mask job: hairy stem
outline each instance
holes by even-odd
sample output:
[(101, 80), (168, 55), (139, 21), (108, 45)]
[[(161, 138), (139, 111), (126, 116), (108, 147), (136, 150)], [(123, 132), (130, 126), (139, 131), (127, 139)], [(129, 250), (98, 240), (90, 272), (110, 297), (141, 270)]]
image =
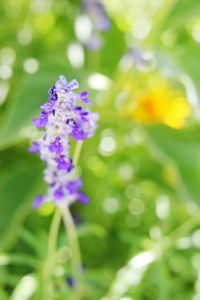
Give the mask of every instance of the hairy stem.
[(81, 271), (82, 266), (81, 259), (80, 249), (77, 235), (76, 228), (73, 219), (68, 206), (64, 205), (62, 205), (61, 208), (61, 212), (63, 219), (63, 220), (68, 237), (70, 248), (71, 246), (72, 254), (71, 263), (72, 269), (72, 273), (75, 278), (78, 278)]
[(78, 141), (76, 144), (76, 145), (73, 157), (73, 162), (75, 166), (77, 165), (80, 155), (82, 148), (83, 141)]

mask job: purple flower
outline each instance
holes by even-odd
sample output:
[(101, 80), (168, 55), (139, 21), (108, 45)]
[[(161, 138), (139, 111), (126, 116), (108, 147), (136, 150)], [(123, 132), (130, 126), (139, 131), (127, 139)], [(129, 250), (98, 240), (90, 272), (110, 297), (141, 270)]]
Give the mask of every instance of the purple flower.
[(103, 14), (99, 14), (99, 15), (96, 21), (96, 26), (99, 30), (100, 31), (108, 31), (110, 27), (110, 22), (107, 16)]
[(53, 153), (61, 154), (63, 151), (63, 147), (61, 141), (61, 139), (58, 135), (52, 143), (50, 143), (49, 148), (49, 150)]
[(85, 41), (84, 45), (90, 49), (94, 51), (99, 49), (100, 48), (101, 48), (103, 43), (99, 33), (102, 32), (108, 31), (110, 27), (110, 21), (106, 13), (104, 5), (102, 0), (83, 0), (84, 5), (83, 6), (84, 14), (86, 14), (89, 18), (93, 26), (93, 30), (90, 37)]
[(55, 105), (54, 101), (49, 101), (51, 102), (44, 103), (44, 104), (40, 106), (43, 110), (44, 111), (47, 113), (49, 113), (53, 111), (55, 107)]
[(94, 51), (100, 49), (102, 47), (103, 43), (101, 37), (97, 34), (93, 34), (93, 35), (85, 44), (86, 47)]
[(48, 93), (49, 95), (48, 99), (51, 101), (56, 101), (58, 96), (57, 95), (55, 86), (53, 86), (49, 89)]
[(86, 134), (82, 128), (81, 124), (78, 122), (74, 121), (72, 126), (71, 135), (77, 140), (83, 140), (87, 137)]
[(82, 101), (90, 105), (92, 104), (92, 103), (88, 97), (87, 98), (88, 92), (89, 91), (83, 91), (79, 94)]
[(40, 145), (37, 141), (33, 141), (32, 145), (29, 147), (28, 151), (34, 153), (39, 153), (40, 147)]
[(89, 197), (85, 194), (82, 192), (78, 192), (77, 195), (78, 200), (82, 203), (85, 204), (87, 204), (89, 201)]
[(60, 170), (67, 170), (67, 172), (70, 172), (74, 167), (73, 162), (72, 164), (72, 159), (67, 158), (67, 159), (63, 156), (65, 155), (62, 155), (60, 156), (56, 159), (57, 163), (57, 168)]
[(54, 195), (56, 200), (59, 200), (64, 197), (64, 194), (62, 186), (59, 187), (59, 188), (55, 190)]
[(68, 83), (66, 79), (63, 75), (60, 75), (58, 80), (55, 85), (57, 92), (63, 94), (66, 92), (68, 92), (78, 88), (79, 86), (78, 81), (74, 79)]
[(37, 208), (42, 205), (43, 201), (44, 201), (45, 197), (44, 195), (38, 195), (33, 202), (32, 206), (33, 208)]
[(75, 79), (69, 82), (68, 82), (62, 74), (55, 84), (50, 89), (48, 92), (49, 101), (41, 105), (42, 110), (40, 116), (33, 119), (33, 123), (39, 128), (46, 126), (40, 139), (33, 142), (29, 149), (30, 152), (38, 153), (46, 165), (44, 172), (44, 179), (48, 185), (46, 195), (41, 195), (37, 196), (33, 204), (34, 207), (38, 207), (41, 203), (47, 199), (51, 201), (55, 201), (59, 200), (66, 201), (68, 205), (78, 199), (81, 203), (88, 203), (88, 198), (81, 190), (82, 186), (82, 182), (81, 178), (73, 179), (72, 172), (71, 172), (74, 167), (73, 161), (70, 157), (70, 138), (72, 137), (77, 140), (83, 140), (93, 135), (97, 127), (97, 114), (93, 113), (88, 109), (84, 108), (77, 103), (81, 100), (87, 104), (91, 104), (91, 101), (89, 100), (87, 91), (83, 91), (79, 94), (72, 91), (79, 87), (78, 83)]
[(33, 118), (33, 122), (34, 124), (37, 128), (41, 128), (45, 126), (48, 121), (48, 116), (46, 112), (42, 111), (40, 116), (38, 117)]
[(66, 186), (69, 192), (69, 194), (73, 194), (77, 193), (77, 192), (82, 186), (82, 182), (81, 178), (76, 178), (76, 179), (69, 181)]

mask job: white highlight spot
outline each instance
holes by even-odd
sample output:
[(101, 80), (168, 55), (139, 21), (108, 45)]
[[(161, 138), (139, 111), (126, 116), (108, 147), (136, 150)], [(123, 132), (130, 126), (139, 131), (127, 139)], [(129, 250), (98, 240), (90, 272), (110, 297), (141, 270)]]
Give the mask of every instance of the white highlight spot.
[(136, 39), (141, 40), (145, 38), (149, 33), (151, 29), (152, 25), (150, 21), (144, 18), (139, 18), (141, 19), (136, 20), (133, 27), (132, 32), (133, 35)]
[(1, 78), (5, 80), (10, 79), (12, 75), (13, 71), (12, 73), (12, 69), (9, 65), (3, 64), (1, 65), (0, 66), (0, 78)]
[(26, 275), (20, 280), (15, 289), (10, 299), (11, 300), (28, 300), (32, 296), (35, 291), (37, 287), (37, 283), (35, 277), (32, 275)]
[(183, 237), (181, 238), (177, 241), (176, 246), (178, 249), (182, 249), (181, 250), (190, 248), (192, 246), (192, 242), (190, 237)]
[(2, 104), (5, 100), (9, 91), (9, 86), (8, 82), (3, 81), (1, 82), (0, 83), (0, 104)]
[(195, 41), (199, 43), (200, 43), (200, 24), (198, 24), (194, 26), (192, 30), (192, 36)]
[(159, 255), (160, 257), (160, 248), (157, 248), (153, 249), (148, 250), (150, 251), (145, 251), (138, 254), (129, 261), (127, 265), (121, 268), (117, 273), (116, 278), (113, 283), (111, 287), (111, 294), (113, 297), (113, 299), (121, 299), (120, 296), (123, 296), (130, 288), (131, 287), (140, 283), (149, 264), (153, 262)]
[(10, 260), (9, 256), (5, 254), (1, 254), (0, 257), (0, 266), (1, 266), (9, 264)]
[(88, 17), (87, 15), (82, 15), (78, 16), (75, 22), (75, 33), (77, 37), (77, 38), (80, 42), (85, 43), (90, 39), (92, 35), (93, 27), (92, 23)]
[(119, 209), (119, 205), (120, 207), (118, 199), (111, 197), (108, 198), (106, 198), (103, 203), (103, 207), (106, 212), (112, 214), (116, 213)]
[(99, 146), (99, 150), (101, 154), (105, 155), (109, 155), (113, 153), (116, 148), (116, 142), (114, 138), (110, 136), (106, 136), (102, 138)]
[(134, 172), (133, 173), (133, 168), (127, 163), (120, 165), (119, 170), (119, 175), (123, 181), (127, 181), (131, 179), (132, 179)]
[(162, 220), (166, 219), (169, 215), (170, 209), (170, 203), (169, 198), (165, 195), (163, 195), (159, 197), (156, 202), (156, 212), (158, 217)]
[(82, 67), (84, 63), (84, 53), (83, 46), (79, 43), (71, 43), (67, 49), (67, 56), (70, 62), (73, 67), (78, 68)]
[(89, 87), (90, 87), (97, 90), (106, 90), (111, 86), (112, 82), (110, 78), (100, 73), (95, 73), (91, 74), (88, 78), (88, 83)]
[(23, 66), (24, 70), (28, 73), (32, 74), (36, 72), (38, 70), (39, 66), (38, 60), (37, 60), (34, 58), (28, 58), (24, 61)]
[(195, 247), (200, 248), (200, 230), (197, 230), (193, 233), (192, 238), (192, 242)]
[(3, 64), (12, 65), (14, 63), (16, 55), (14, 50), (12, 48), (6, 47), (4, 49), (3, 47), (0, 51), (0, 59)]
[(147, 252), (143, 252), (139, 254), (132, 259), (131, 259), (129, 263), (131, 267), (135, 268), (136, 269), (142, 268), (148, 265), (154, 261), (155, 259), (155, 253), (152, 251), (145, 251)]

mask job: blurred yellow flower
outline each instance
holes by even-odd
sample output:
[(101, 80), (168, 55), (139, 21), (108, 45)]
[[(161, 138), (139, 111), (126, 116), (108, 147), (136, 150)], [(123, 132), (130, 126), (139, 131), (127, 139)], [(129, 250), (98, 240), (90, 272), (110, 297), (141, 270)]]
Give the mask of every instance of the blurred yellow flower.
[(181, 95), (181, 91), (171, 85), (169, 81), (156, 75), (152, 75), (146, 80), (141, 84), (135, 86), (135, 81), (133, 82), (134, 86), (130, 86), (130, 79), (128, 82), (129, 88), (126, 83), (125, 88), (129, 95), (128, 96), (129, 100), (123, 112), (126, 115), (134, 119), (139, 122), (144, 124), (148, 124), (163, 123), (174, 128), (179, 128), (183, 127), (185, 123), (185, 119), (191, 114), (191, 110), (187, 100)]

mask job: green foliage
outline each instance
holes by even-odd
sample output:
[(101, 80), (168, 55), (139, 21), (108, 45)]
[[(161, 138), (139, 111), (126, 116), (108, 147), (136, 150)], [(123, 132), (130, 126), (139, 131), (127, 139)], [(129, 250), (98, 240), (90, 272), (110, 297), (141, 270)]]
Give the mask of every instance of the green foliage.
[[(79, 237), (84, 268), (82, 279), (82, 295), (78, 299), (65, 281), (70, 272), (69, 266), (70, 252), (68, 239), (62, 224), (60, 228), (56, 261), (57, 265), (51, 278), (56, 293), (49, 300), (79, 299), (88, 300), (99, 299), (106, 300), (135, 299), (139, 300), (198, 299), (199, 295), (199, 245), (200, 146), (199, 115), (200, 71), (198, 63), (199, 59), (199, 16), (200, 2), (196, 0), (164, 0), (152, 16), (140, 1), (133, 1), (138, 10), (131, 11), (130, 1), (104, 1), (111, 24), (110, 31), (100, 33), (103, 43), (102, 47), (95, 52), (83, 46), (84, 62), (78, 69), (70, 60), (67, 50), (71, 43), (77, 42), (74, 26), (76, 18), (81, 12), (82, 1), (18, 1), (8, 0), (1, 3), (0, 10), (1, 45), (0, 52), (0, 120), (0, 215), (0, 299), (42, 300), (43, 276), (47, 252), (48, 234), (52, 216), (51, 208), (44, 212), (32, 210), (31, 203), (36, 194), (43, 192), (46, 188), (42, 180), (42, 164), (36, 156), (26, 152), (36, 133), (31, 119), (39, 114), (39, 106), (46, 101), (48, 89), (60, 74), (64, 74), (69, 79), (78, 78), (82, 90), (87, 88), (94, 103), (94, 111), (98, 111), (100, 115), (99, 127), (96, 134), (92, 139), (85, 141), (79, 162), (80, 171), (84, 181), (84, 191), (90, 196), (91, 202), (87, 205), (74, 204), (71, 208), (74, 219), (78, 220), (77, 231)], [(139, 83), (147, 87), (145, 76), (139, 79), (140, 74), (148, 74), (153, 77), (155, 73), (162, 75), (175, 85), (184, 87), (192, 109), (192, 113), (185, 127), (180, 129), (171, 128), (165, 124), (142, 124), (122, 111), (128, 101), (136, 101)], [(130, 70), (121, 57), (134, 45), (156, 54), (152, 62), (146, 69), (133, 64)], [(138, 40), (134, 33), (134, 28), (143, 16), (152, 21), (150, 34)], [(105, 75), (106, 85), (99, 89), (91, 85), (90, 80), (93, 73), (101, 73)], [(24, 65), (29, 57), (37, 60), (39, 67), (34, 74), (28, 74)], [(114, 143), (113, 149), (107, 150), (102, 146), (104, 137), (110, 137)], [(128, 99), (126, 93), (128, 80), (134, 92)], [(23, 299), (23, 290), (28, 284), (32, 288)], [(9, 89), (8, 94), (3, 98), (5, 83)], [(141, 260), (140, 253), (147, 253), (147, 260)], [(12, 76), (7, 73), (5, 65), (12, 69)], [(148, 2), (149, 7), (153, 6), (153, 0)], [(194, 35), (194, 27), (198, 34)]]

